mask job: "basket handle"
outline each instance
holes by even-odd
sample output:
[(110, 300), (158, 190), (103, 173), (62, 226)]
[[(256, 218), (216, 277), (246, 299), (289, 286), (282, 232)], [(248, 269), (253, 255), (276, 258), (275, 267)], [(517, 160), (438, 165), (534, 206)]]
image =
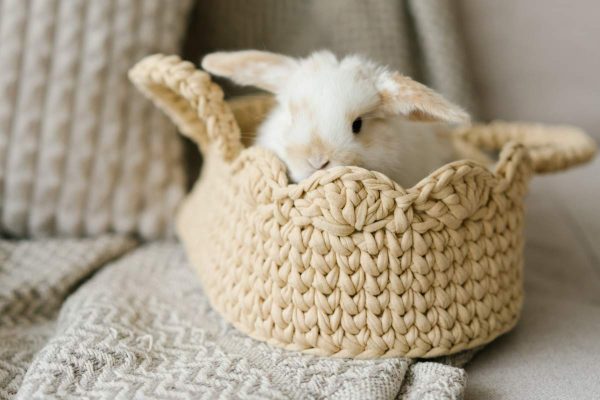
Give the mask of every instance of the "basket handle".
[(507, 143), (514, 142), (523, 145), (527, 151), (531, 160), (534, 171), (538, 173), (547, 173), (566, 169), (573, 166), (587, 162), (594, 157), (597, 147), (595, 141), (578, 128), (567, 126), (551, 126), (539, 124), (517, 123), (510, 123), (498, 121), (487, 124), (476, 124), (456, 130), (455, 134), (478, 147), (487, 150), (501, 150)]
[(242, 149), (239, 127), (229, 107), (223, 98), (223, 93), (220, 87), (211, 81), (210, 76), (206, 73), (197, 69), (192, 63), (182, 60), (177, 56), (168, 56), (157, 54), (142, 59), (129, 72), (129, 78), (142, 93), (152, 100), (154, 104), (165, 112), (183, 134), (196, 143), (202, 152), (206, 153), (209, 147), (216, 146), (216, 150), (224, 160), (229, 161), (235, 158)]

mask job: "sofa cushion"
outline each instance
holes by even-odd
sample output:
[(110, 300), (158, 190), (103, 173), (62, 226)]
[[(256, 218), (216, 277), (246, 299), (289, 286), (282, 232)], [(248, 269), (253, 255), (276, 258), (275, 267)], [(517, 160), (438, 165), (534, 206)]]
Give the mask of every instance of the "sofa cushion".
[(171, 123), (136, 91), (127, 80), (127, 69), (143, 56), (157, 52), (176, 53), (185, 28), (191, 1), (148, 0), (143, 1), (27, 0), (0, 0), (0, 170), (0, 230), (18, 237), (59, 234), (73, 236), (98, 234), (103, 232), (138, 233), (145, 237), (161, 236), (168, 232), (167, 220), (184, 193), (184, 179), (181, 144)]

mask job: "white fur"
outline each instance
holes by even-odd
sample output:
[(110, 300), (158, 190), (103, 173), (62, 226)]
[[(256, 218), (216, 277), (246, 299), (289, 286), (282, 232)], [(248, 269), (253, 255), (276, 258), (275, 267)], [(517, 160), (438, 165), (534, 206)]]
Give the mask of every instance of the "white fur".
[[(295, 62), (280, 62), (294, 60), (284, 56), (270, 55), (280, 57), (277, 67), (280, 75), (282, 65), (290, 66), (284, 78), (274, 90), (278, 103), (258, 130), (257, 144), (273, 151), (286, 163), (291, 179), (296, 182), (306, 178), (316, 171), (323, 161), (328, 161), (327, 168), (339, 165), (357, 165), (382, 172), (403, 186), (412, 185), (440, 166), (456, 157), (450, 138), (443, 133), (448, 130), (446, 123), (468, 122), (468, 116), (458, 107), (448, 102), (427, 87), (357, 56), (349, 56), (339, 61), (329, 51), (322, 51)], [(214, 68), (205, 68), (214, 73), (261, 87), (266, 87), (268, 68), (261, 64), (261, 73), (248, 77), (249, 65), (244, 65), (244, 57), (239, 58), (240, 70), (219, 71)], [(407, 116), (414, 112), (444, 123), (418, 122), (408, 121)], [(360, 134), (352, 133), (352, 121), (361, 116), (363, 124)], [(230, 58), (237, 53), (214, 53), (225, 54)]]

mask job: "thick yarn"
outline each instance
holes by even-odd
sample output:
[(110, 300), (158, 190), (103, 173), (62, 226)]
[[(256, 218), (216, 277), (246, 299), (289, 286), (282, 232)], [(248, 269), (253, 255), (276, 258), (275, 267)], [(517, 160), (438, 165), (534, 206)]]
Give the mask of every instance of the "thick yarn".
[(479, 346), (510, 330), (517, 322), (522, 303), (523, 235), (523, 201), (531, 174), (556, 170), (589, 160), (595, 153), (595, 143), (576, 128), (503, 123), (471, 126), (455, 132), (458, 138), (491, 150), (500, 150), (499, 160), (492, 170), (474, 161), (464, 160), (445, 165), (411, 188), (403, 188), (380, 173), (350, 166), (321, 171), (298, 184), (288, 184), (285, 165), (270, 151), (255, 147), (244, 148), (240, 140), (240, 124), (245, 134), (270, 103), (262, 97), (236, 101), (232, 113), (219, 87), (203, 72), (176, 57), (156, 55), (141, 61), (129, 74), (134, 83), (173, 119), (181, 131), (199, 144), (206, 157), (202, 175), (178, 213), (177, 231), (214, 307), (241, 330), (251, 336), (290, 349), (321, 355), (363, 358), (400, 356), (435, 357)]

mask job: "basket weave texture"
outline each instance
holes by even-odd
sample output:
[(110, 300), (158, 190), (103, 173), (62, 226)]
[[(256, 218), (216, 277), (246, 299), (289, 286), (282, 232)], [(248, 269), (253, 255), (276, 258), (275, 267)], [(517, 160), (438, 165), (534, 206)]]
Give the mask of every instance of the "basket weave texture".
[(457, 137), (481, 148), (501, 151), (493, 171), (474, 161), (462, 160), (443, 166), (411, 188), (403, 188), (381, 173), (350, 166), (320, 171), (298, 184), (289, 184), (284, 164), (270, 151), (256, 147), (245, 147), (240, 138), (254, 129), (271, 104), (269, 97), (254, 97), (227, 103), (220, 88), (203, 72), (174, 56), (155, 55), (142, 60), (129, 72), (133, 83), (169, 115), (183, 133), (199, 144), (205, 158), (201, 176), (178, 212), (177, 231), (212, 303), (225, 318), (248, 335), (285, 348), (320, 355), (361, 358), (401, 356), (430, 357), (445, 355), (482, 345), (511, 329), (518, 320), (523, 298), (523, 201), (531, 174), (558, 170), (592, 159), (596, 143), (575, 128), (497, 122), (487, 125), (475, 125), (455, 131)]

